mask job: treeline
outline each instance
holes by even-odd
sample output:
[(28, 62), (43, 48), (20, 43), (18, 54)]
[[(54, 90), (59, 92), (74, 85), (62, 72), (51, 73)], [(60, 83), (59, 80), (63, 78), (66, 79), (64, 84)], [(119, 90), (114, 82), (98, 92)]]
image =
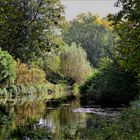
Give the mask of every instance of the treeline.
[(42, 84), (50, 82), (54, 84), (65, 84), (72, 85), (76, 83), (81, 86), (81, 93), (84, 96), (88, 95), (92, 100), (103, 103), (104, 102), (128, 103), (132, 100), (139, 96), (139, 87), (140, 67), (139, 62), (140, 58), (139, 35), (140, 28), (139, 23), (140, 16), (139, 13), (140, 5), (137, 0), (128, 3), (124, 0), (119, 0), (116, 5), (122, 4), (122, 9), (117, 15), (109, 15), (105, 18), (101, 19), (98, 15), (93, 15), (92, 13), (82, 14), (78, 15), (75, 19), (69, 22), (64, 18), (64, 9), (59, 0), (42, 0), (38, 1), (32, 0), (1, 0), (0, 7), (0, 45), (1, 49), (0, 54), (0, 77), (0, 85), (2, 88), (11, 85), (22, 85), (26, 86)]

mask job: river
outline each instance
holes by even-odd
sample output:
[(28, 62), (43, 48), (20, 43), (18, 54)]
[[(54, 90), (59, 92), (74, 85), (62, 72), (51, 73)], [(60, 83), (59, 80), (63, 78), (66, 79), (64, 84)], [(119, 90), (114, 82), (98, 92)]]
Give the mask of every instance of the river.
[(28, 140), (33, 140), (40, 139), (45, 140), (49, 139), (54, 140), (87, 140), (86, 136), (81, 136), (83, 137), (77, 135), (78, 131), (84, 129), (89, 128), (93, 125), (97, 125), (98, 119), (99, 118), (106, 118), (110, 122), (115, 120), (121, 113), (125, 109), (121, 108), (102, 108), (99, 106), (82, 106), (80, 103), (80, 99), (75, 99), (53, 106), (50, 101), (50, 103), (46, 103), (46, 101), (38, 99), (26, 98), (28, 99), (23, 99), (17, 98), (19, 99), (0, 99), (0, 140), (19, 140), (23, 139)]

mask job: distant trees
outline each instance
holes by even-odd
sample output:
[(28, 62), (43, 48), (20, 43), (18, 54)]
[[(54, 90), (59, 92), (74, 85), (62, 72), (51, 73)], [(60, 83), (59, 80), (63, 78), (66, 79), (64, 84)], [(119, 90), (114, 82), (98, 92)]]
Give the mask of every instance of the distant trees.
[(3, 50), (7, 50), (11, 55), (15, 56), (15, 58), (19, 58), (24, 62), (32, 59), (33, 58), (41, 55), (42, 50), (47, 50), (51, 48), (52, 46), (54, 47), (58, 47), (57, 42), (56, 44), (55, 39), (59, 37), (59, 32), (61, 31), (63, 22), (63, 15), (62, 17), (63, 10), (63, 6), (61, 5), (59, 0), (1, 0), (0, 3), (0, 30), (1, 28), (0, 35), (0, 45)]
[(87, 53), (87, 57), (92, 66), (97, 67), (99, 60), (101, 57), (106, 56), (110, 53), (111, 50), (114, 46), (114, 40), (115, 36), (114, 35), (107, 19), (101, 19), (99, 16), (89, 13), (87, 14), (81, 14), (77, 16), (77, 18), (71, 21), (70, 21), (68, 29), (64, 32), (63, 33), (63, 38), (66, 43), (71, 44), (71, 42), (76, 42), (77, 44), (81, 44), (81, 46)]

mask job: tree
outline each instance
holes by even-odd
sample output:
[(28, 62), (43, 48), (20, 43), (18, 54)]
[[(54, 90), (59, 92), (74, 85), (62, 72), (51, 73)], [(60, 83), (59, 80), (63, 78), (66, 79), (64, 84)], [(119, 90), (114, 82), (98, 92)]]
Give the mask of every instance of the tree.
[(69, 78), (70, 78), (75, 82), (79, 84), (83, 84), (87, 78), (89, 76), (90, 76), (92, 69), (89, 62), (87, 60), (87, 56), (85, 50), (80, 47), (74, 43), (70, 46), (66, 46), (66, 50), (61, 54), (61, 72), (66, 76)]
[(109, 21), (108, 23), (107, 19), (100, 19), (100, 17), (99, 16), (89, 13), (87, 14), (81, 14), (77, 16), (77, 18), (71, 21), (70, 20), (69, 27), (63, 34), (64, 41), (70, 45), (72, 41), (73, 42), (76, 42), (77, 44), (81, 44), (81, 47), (84, 48), (87, 53), (87, 57), (90, 62), (93, 65), (91, 66), (97, 67), (98, 62), (100, 58), (100, 57), (108, 55), (113, 47), (114, 47), (114, 34), (113, 34), (110, 26), (109, 25)]
[(138, 0), (118, 0), (118, 3), (117, 1), (116, 6), (122, 6), (122, 10), (117, 14), (112, 16), (109, 16), (113, 23), (114, 29), (118, 35), (119, 36), (118, 45), (117, 49), (119, 53), (118, 58), (120, 62), (121, 65), (127, 70), (132, 71), (137, 73), (140, 78), (140, 1)]
[(1, 27), (0, 36), (0, 45), (3, 50), (6, 50), (16, 58), (20, 58), (23, 62), (24, 61), (30, 60), (38, 55), (40, 55), (43, 50), (47, 50), (51, 48), (53, 46), (57, 47), (57, 43), (51, 38), (58, 40), (57, 39), (62, 28), (63, 20), (63, 15), (62, 17), (63, 10), (63, 6), (61, 5), (59, 0), (1, 0), (0, 5), (0, 29)]

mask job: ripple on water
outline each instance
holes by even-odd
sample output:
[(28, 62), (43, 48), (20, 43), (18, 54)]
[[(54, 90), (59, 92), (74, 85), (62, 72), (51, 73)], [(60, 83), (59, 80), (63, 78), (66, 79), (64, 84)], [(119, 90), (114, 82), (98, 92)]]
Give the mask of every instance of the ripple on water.
[(89, 113), (101, 116), (107, 116), (114, 117), (120, 115), (120, 109), (116, 110), (115, 108), (113, 111), (113, 108), (108, 108), (104, 109), (100, 108), (78, 108), (71, 110), (75, 113)]

